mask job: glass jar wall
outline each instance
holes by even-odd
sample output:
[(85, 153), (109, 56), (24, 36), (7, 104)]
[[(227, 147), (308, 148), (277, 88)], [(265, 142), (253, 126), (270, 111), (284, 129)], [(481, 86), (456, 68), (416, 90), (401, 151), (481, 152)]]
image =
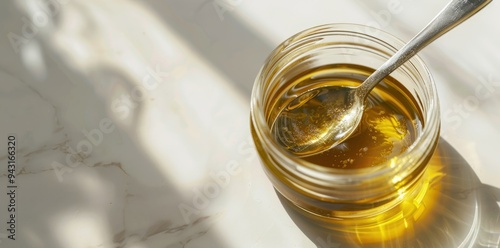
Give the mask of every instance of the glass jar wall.
[[(323, 154), (321, 159), (299, 157), (284, 149), (274, 137), (272, 125), (285, 106), (302, 93), (312, 89), (337, 84), (352, 87), (359, 83), (397, 51), (405, 43), (384, 32), (370, 27), (348, 24), (334, 24), (315, 27), (304, 31), (286, 40), (272, 52), (258, 75), (253, 89), (251, 107), (251, 122), (252, 134), (264, 168), (281, 198), (303, 217), (329, 230), (336, 239), (342, 239), (351, 244), (379, 244), (411, 236), (415, 222), (427, 220), (425, 209), (432, 207), (434, 197), (429, 190), (442, 175), (439, 166), (428, 166), (439, 139), (440, 116), (437, 94), (432, 77), (422, 60), (416, 56), (395, 71), (371, 93), (376, 101), (367, 100), (365, 126), (366, 130), (376, 129), (380, 133), (388, 127), (383, 123), (400, 123), (405, 114), (410, 117), (401, 135), (405, 140), (405, 148), (398, 143), (384, 143), (390, 150), (376, 150), (383, 140), (390, 141), (395, 137), (371, 135), (360, 130), (355, 141), (349, 140), (340, 145), (344, 150), (333, 150)], [(380, 120), (375, 114), (394, 110), (398, 110), (385, 121), (378, 122), (370, 126), (370, 120)], [(384, 109), (367, 114), (371, 109), (377, 106), (392, 102)], [(369, 155), (369, 150), (378, 152)], [(354, 151), (345, 153), (346, 148)], [(344, 156), (342, 161), (335, 157)], [(396, 128), (402, 125), (391, 125)]]

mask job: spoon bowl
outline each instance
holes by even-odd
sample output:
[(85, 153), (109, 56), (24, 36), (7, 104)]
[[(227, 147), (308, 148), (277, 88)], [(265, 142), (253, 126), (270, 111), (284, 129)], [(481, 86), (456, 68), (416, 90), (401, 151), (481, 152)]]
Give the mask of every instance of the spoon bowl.
[[(363, 111), (363, 99), (358, 99), (356, 88), (352, 87), (332, 86), (313, 89), (302, 94), (290, 102), (280, 114), (274, 123), (273, 132), (278, 142), (284, 147), (299, 156), (306, 156), (315, 154), (323, 151), (326, 143), (330, 147), (334, 146), (342, 142), (353, 133), (358, 125), (361, 119), (362, 115), (358, 113)], [(324, 118), (318, 118), (321, 114)]]

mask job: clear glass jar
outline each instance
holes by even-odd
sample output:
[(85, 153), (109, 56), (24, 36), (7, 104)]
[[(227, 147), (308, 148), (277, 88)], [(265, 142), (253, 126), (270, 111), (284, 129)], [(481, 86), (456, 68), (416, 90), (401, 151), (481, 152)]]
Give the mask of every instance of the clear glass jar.
[(315, 27), (304, 31), (290, 38), (277, 47), (270, 55), (258, 75), (253, 89), (251, 101), (251, 126), (253, 138), (265, 170), (279, 195), (306, 219), (330, 230), (335, 239), (343, 239), (345, 244), (378, 244), (397, 239), (408, 234), (414, 223), (421, 218), (422, 209), (429, 208), (432, 202), (427, 191), (432, 182), (440, 177), (439, 170), (428, 170), (428, 163), (434, 152), (439, 139), (440, 121), (438, 99), (433, 79), (426, 66), (417, 55), (391, 74), (393, 78), (400, 82), (415, 99), (422, 116), (423, 125), (412, 145), (404, 152), (383, 163), (367, 168), (346, 170), (326, 167), (311, 163), (288, 152), (275, 141), (270, 128), (279, 111), (276, 106), (280, 105), (280, 96), (285, 88), (290, 87), (290, 80), (306, 70), (332, 64), (346, 64), (359, 65), (376, 69), (405, 44), (402, 41), (378, 29), (359, 25), (347, 24), (332, 24)]

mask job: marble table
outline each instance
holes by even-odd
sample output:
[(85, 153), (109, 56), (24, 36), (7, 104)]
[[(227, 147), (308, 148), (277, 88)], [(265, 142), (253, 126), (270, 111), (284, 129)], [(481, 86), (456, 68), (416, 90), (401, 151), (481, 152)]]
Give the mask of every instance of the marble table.
[[(315, 247), (314, 243), (296, 226), (282, 206), (260, 166), (249, 132), (249, 103), (253, 80), (268, 53), (285, 38), (308, 27), (326, 23), (356, 23), (379, 27), (407, 41), (446, 4), (448, 0), (375, 0), (371, 1), (323, 0), (295, 1), (203, 0), (109, 0), (13, 0), (0, 2), (0, 193), (0, 247), (39, 248), (122, 247), (126, 248), (175, 247)], [(498, 28), (500, 5), (495, 1), (479, 14), (422, 51), (421, 55), (435, 77), (440, 97), (442, 120), (442, 137), (463, 156), (482, 182), (495, 188), (500, 188), (499, 144), (500, 136), (500, 32)], [(15, 142), (15, 171), (8, 171), (10, 140)], [(8, 230), (14, 220), (15, 236)]]

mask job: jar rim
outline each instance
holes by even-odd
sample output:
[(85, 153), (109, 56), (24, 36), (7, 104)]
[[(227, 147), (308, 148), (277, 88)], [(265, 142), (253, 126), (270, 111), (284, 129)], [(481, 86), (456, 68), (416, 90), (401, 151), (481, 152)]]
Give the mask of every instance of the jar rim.
[[(420, 57), (416, 55), (407, 62), (414, 66), (422, 77), (429, 95), (428, 100), (428, 107), (429, 111), (423, 112), (425, 122), (420, 133), (406, 151), (384, 162), (368, 168), (343, 169), (327, 167), (312, 163), (294, 155), (278, 144), (273, 137), (265, 115), (262, 104), (258, 99), (263, 93), (263, 83), (266, 79), (265, 70), (271, 68), (277, 63), (276, 57), (298, 42), (318, 32), (343, 32), (354, 33), (375, 39), (398, 50), (406, 43), (400, 39), (380, 29), (364, 25), (348, 23), (336, 23), (334, 24), (326, 24), (309, 28), (298, 33), (285, 40), (271, 52), (264, 65), (259, 72), (252, 90), (251, 103), (251, 121), (259, 138), (267, 148), (272, 147), (277, 149), (268, 149), (274, 158), (289, 166), (281, 169), (292, 170), (294, 174), (300, 174), (319, 184), (335, 182), (343, 182), (347, 184), (354, 184), (363, 180), (377, 178), (383, 175), (395, 174), (415, 162), (413, 155), (423, 149), (428, 149), (439, 136), (440, 116), (437, 92), (434, 80), (428, 68)], [(357, 30), (363, 30), (366, 32), (354, 32)], [(400, 161), (405, 159), (413, 161)]]

